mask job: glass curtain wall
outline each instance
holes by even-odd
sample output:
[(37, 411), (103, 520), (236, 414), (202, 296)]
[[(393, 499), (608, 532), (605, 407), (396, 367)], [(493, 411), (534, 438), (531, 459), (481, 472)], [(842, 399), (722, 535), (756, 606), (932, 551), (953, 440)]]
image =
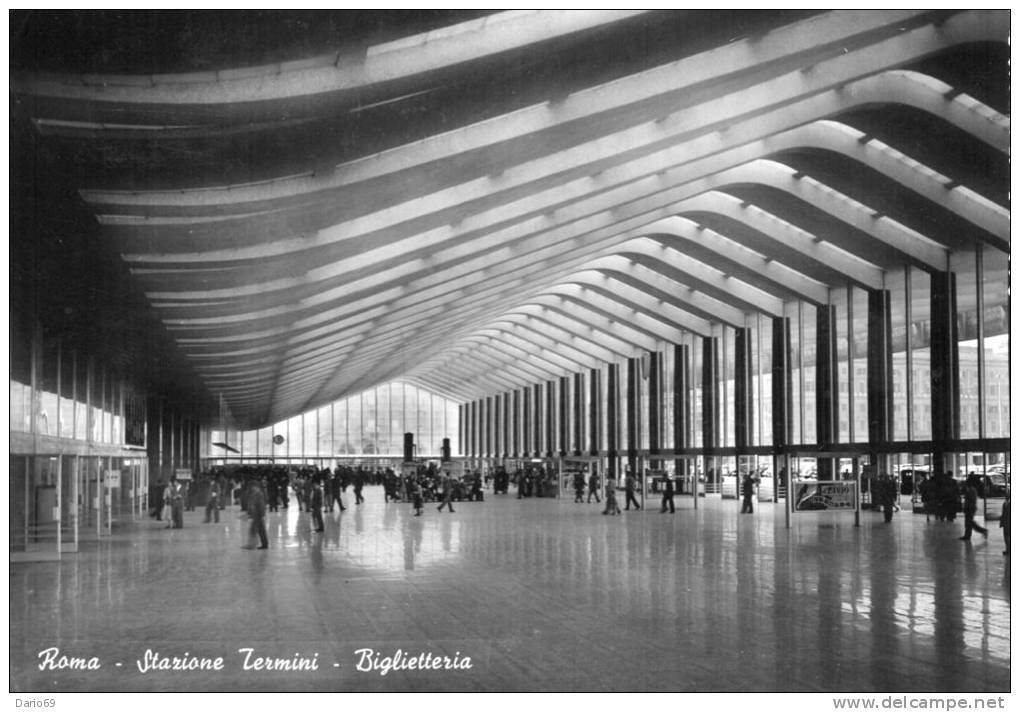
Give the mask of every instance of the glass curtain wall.
[[(241, 451), (230, 458), (252, 461), (271, 458), (295, 463), (344, 456), (375, 455), (387, 457), (402, 457), (403, 432), (414, 433), (418, 457), (435, 457), (440, 455), (443, 438), (450, 438), (452, 452), (459, 452), (457, 425), (459, 404), (408, 384), (391, 383), (257, 430), (213, 430), (209, 442), (227, 442)], [(206, 447), (206, 456), (216, 461), (223, 461), (223, 449)]]

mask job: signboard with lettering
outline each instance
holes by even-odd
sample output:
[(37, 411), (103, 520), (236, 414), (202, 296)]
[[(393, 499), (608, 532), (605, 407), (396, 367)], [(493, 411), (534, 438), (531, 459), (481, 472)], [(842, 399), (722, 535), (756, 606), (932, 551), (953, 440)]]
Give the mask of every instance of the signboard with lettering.
[(794, 492), (793, 507), (793, 512), (830, 511), (854, 511), (856, 507), (856, 483), (852, 481), (829, 481), (797, 480), (792, 483)]
[(192, 480), (192, 472), (190, 468), (177, 468), (174, 470), (174, 474), (177, 480)]
[(449, 475), (455, 478), (459, 478), (463, 476), (465, 472), (465, 465), (463, 461), (449, 461), (445, 462), (441, 462), (439, 466), (439, 470), (449, 473)]
[(119, 488), (121, 485), (121, 470), (117, 469), (118, 470), (109, 470), (106, 474), (106, 482), (108, 487), (115, 488)]

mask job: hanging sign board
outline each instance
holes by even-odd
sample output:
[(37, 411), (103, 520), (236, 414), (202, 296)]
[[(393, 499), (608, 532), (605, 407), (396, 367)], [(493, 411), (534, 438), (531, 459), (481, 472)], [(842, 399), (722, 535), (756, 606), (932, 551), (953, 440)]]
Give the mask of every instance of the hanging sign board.
[(192, 473), (190, 468), (178, 468), (173, 471), (177, 480), (192, 480)]
[(115, 488), (119, 488), (121, 485), (121, 470), (109, 470), (106, 474), (105, 478), (108, 487)]
[(445, 462), (441, 462), (438, 470), (446, 472), (451, 476), (458, 479), (464, 475), (465, 471), (465, 463), (462, 461), (447, 461)]
[(794, 496), (793, 503), (793, 512), (842, 511), (856, 511), (856, 483), (852, 481), (830, 481), (794, 480), (793, 485)]

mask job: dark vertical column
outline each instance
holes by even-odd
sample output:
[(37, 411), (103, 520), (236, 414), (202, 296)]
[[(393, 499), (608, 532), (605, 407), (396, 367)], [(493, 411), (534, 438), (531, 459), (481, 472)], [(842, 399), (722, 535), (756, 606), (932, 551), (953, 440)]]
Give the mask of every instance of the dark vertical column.
[(571, 449), (574, 455), (581, 455), (584, 448), (583, 436), (584, 430), (584, 422), (583, 397), (584, 387), (583, 374), (575, 373), (573, 380), (573, 406), (572, 410), (573, 422), (573, 441)]
[(735, 396), (734, 407), (735, 446), (739, 449), (747, 448), (753, 444), (753, 380), (751, 370), (752, 354), (751, 350), (752, 340), (752, 330), (748, 328), (736, 328), (735, 333), (735, 352), (734, 359), (735, 375), (734, 392)]
[(951, 272), (936, 272), (931, 274), (931, 370), (931, 394), (932, 438), (935, 444), (935, 462), (937, 467), (943, 467), (945, 442), (959, 438), (959, 387), (958, 332), (956, 317), (956, 275)]
[(468, 455), (472, 457), (477, 457), (476, 440), (476, 403), (473, 401), (468, 404)]
[(599, 421), (601, 392), (600, 373), (597, 369), (591, 369), (589, 373), (589, 403), (588, 454), (597, 456), (601, 447)]
[(559, 377), (559, 411), (560, 417), (559, 426), (559, 455), (567, 455), (569, 447), (570, 424), (568, 402), (568, 385), (569, 379), (566, 377)]
[[(817, 308), (816, 331), (816, 431), (817, 443), (820, 448), (834, 444), (838, 438), (838, 361), (836, 324), (836, 306), (824, 305)], [(833, 480), (835, 470), (832, 458), (818, 458), (818, 480)]]
[(792, 383), (790, 359), (790, 319), (785, 317), (773, 317), (772, 322), (772, 347), (771, 352), (772, 366), (771, 370), (772, 378), (771, 388), (772, 408), (772, 444), (777, 453), (781, 453), (790, 443), (790, 433), (792, 429)]
[(718, 405), (718, 337), (703, 337), (702, 348), (703, 352), (702, 363), (702, 427), (703, 445), (705, 453), (704, 460), (704, 470), (707, 479), (711, 470), (713, 483), (718, 473), (713, 472), (715, 467), (713, 458), (715, 449), (718, 445), (718, 425), (717, 421)]
[[(162, 466), (161, 446), (162, 440), (162, 405), (157, 399), (149, 397), (146, 400), (145, 416), (146, 420), (146, 447), (150, 477), (150, 481), (154, 486), (164, 474)], [(158, 495), (162, 498), (162, 492)]]
[(473, 437), (474, 442), (473, 451), (476, 457), (482, 457), (482, 424), (481, 399), (475, 401), (473, 410), (474, 414)]
[(520, 391), (516, 389), (513, 391), (512, 416), (511, 430), (512, 434), (512, 457), (518, 457), (522, 456), (520, 436)]
[(649, 361), (650, 372), (648, 376), (649, 388), (648, 409), (647, 413), (649, 436), (649, 451), (653, 454), (658, 454), (661, 447), (661, 420), (660, 416), (661, 400), (661, 379), (660, 375), (661, 367), (661, 353), (651, 351)]
[(618, 396), (618, 375), (619, 365), (609, 363), (607, 377), (607, 389), (606, 420), (607, 424), (606, 439), (607, 456), (609, 465), (609, 473), (615, 476), (616, 472), (616, 460), (618, 456), (619, 409)]
[(533, 450), (535, 457), (542, 457), (541, 428), (541, 411), (542, 407), (541, 394), (541, 386), (536, 383), (533, 387)]
[[(892, 343), (891, 328), (891, 299), (889, 290), (868, 290), (868, 315), (867, 319), (868, 341), (867, 361), (868, 365), (867, 386), (868, 439), (871, 444), (887, 443), (891, 438), (893, 407), (892, 395), (893, 391)], [(873, 463), (877, 459), (872, 457)]]
[(546, 397), (545, 402), (546, 414), (545, 443), (546, 445), (545, 456), (550, 457), (554, 456), (555, 446), (555, 382), (550, 380), (546, 382)]
[(465, 446), (464, 432), (465, 416), (465, 406), (462, 404), (458, 406), (458, 451), (460, 455), (466, 455)]
[(503, 413), (502, 407), (500, 404), (500, 396), (498, 394), (493, 397), (493, 457), (500, 457), (500, 437), (502, 434), (502, 430), (500, 430), (500, 418)]
[(490, 458), (494, 453), (493, 440), (493, 424), (492, 413), (493, 405), (491, 396), (484, 399), (485, 419), (485, 455)]
[(689, 347), (685, 345), (674, 344), (673, 400), (673, 433), (674, 451), (678, 453), (688, 446), (687, 434), (689, 425), (687, 418), (689, 411), (689, 388), (688, 379)]
[(512, 438), (511, 437), (511, 394), (508, 392), (503, 394), (503, 456), (507, 458), (511, 457)]
[(637, 461), (638, 437), (639, 437), (637, 419), (640, 410), (637, 365), (638, 358), (627, 358), (627, 405), (625, 417), (626, 421), (626, 447), (627, 463), (632, 473), (636, 472)]
[(703, 444), (706, 450), (717, 448), (718, 443), (718, 425), (717, 421), (718, 401), (718, 390), (717, 386), (718, 374), (718, 337), (703, 337), (702, 348), (703, 352), (702, 363), (702, 426)]
[(530, 456), (532, 450), (531, 445), (531, 415), (530, 388), (526, 386), (522, 390), (522, 455)]

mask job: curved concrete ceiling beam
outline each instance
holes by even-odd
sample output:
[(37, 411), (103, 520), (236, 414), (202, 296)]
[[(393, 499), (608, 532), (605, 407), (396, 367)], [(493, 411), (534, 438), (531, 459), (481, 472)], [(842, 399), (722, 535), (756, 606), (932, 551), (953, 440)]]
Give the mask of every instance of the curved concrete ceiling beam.
[(153, 115), (180, 105), (184, 110), (194, 105), (245, 104), (272, 102), (344, 92), (353, 94), (363, 88), (425, 74), (470, 61), (483, 61), (488, 57), (612, 23), (646, 11), (592, 10), (581, 12), (563, 10), (557, 11), (508, 11), (372, 46), (360, 57), (344, 57), (342, 51), (300, 60), (234, 69), (173, 74), (122, 75), (17, 73), (12, 82), (14, 92), (98, 104), (144, 104)]
[(555, 355), (571, 370), (576, 370), (580, 368), (592, 368), (598, 362), (596, 358), (575, 348), (568, 343), (559, 342), (544, 335), (529, 331), (517, 324), (509, 322), (496, 322), (474, 331), (474, 335), (493, 338), (500, 340), (504, 339), (522, 348), (525, 344), (543, 354), (548, 355)]
[[(680, 217), (689, 212), (706, 212), (718, 214), (742, 223), (775, 242), (796, 251), (817, 265), (823, 265), (839, 272), (860, 286), (872, 289), (882, 288), (884, 281), (884, 272), (876, 266), (856, 255), (827, 242), (768, 212), (728, 194), (717, 191), (709, 191), (683, 201), (676, 208)], [(649, 226), (649, 231), (679, 230), (671, 217)], [(755, 247), (768, 256), (773, 254), (767, 245), (756, 243)]]
[[(760, 114), (768, 105), (784, 105), (821, 92), (843, 90), (843, 85), (910, 63), (939, 50), (972, 41), (1005, 41), (996, 13), (970, 11), (953, 17), (938, 27), (924, 25), (889, 38), (882, 31), (874, 35), (874, 44), (858, 43), (851, 49), (837, 47), (833, 57), (819, 57), (813, 35), (804, 30), (819, 17), (772, 31), (766, 38), (740, 41), (737, 53), (721, 48), (571, 95), (554, 113), (545, 103), (344, 164), (331, 175), (304, 175), (251, 184), (181, 191), (85, 191), (88, 202), (112, 205), (204, 205), (252, 203), (305, 193), (319, 193), (420, 165), (433, 164), (459, 152), (475, 151), (565, 123), (588, 120), (600, 113), (644, 101), (664, 91), (671, 95), (689, 86), (755, 67), (758, 72), (768, 62), (805, 49), (816, 49), (795, 71), (789, 71), (789, 64), (774, 63), (786, 73), (760, 79), (760, 87), (720, 87), (725, 96), (713, 95), (701, 104), (684, 107), (682, 123), (679, 116), (658, 117), (659, 133), (650, 135), (651, 123), (614, 135), (615, 152), (675, 136), (689, 139), (691, 130), (715, 125), (724, 116), (729, 124), (740, 117)], [(853, 91), (841, 101), (829, 104), (781, 126), (767, 125), (766, 135), (852, 107)], [(893, 91), (879, 97), (862, 86), (860, 102), (913, 100), (911, 92)], [(971, 106), (965, 100), (952, 105), (951, 120), (972, 115)], [(581, 165), (604, 156), (591, 144), (583, 146)], [(824, 22), (849, 26), (847, 14), (829, 13)], [(733, 54), (749, 64), (717, 62), (720, 52)], [(512, 182), (504, 172), (498, 183)], [(697, 63), (700, 72), (684, 65)], [(863, 23), (856, 29), (868, 32)]]

